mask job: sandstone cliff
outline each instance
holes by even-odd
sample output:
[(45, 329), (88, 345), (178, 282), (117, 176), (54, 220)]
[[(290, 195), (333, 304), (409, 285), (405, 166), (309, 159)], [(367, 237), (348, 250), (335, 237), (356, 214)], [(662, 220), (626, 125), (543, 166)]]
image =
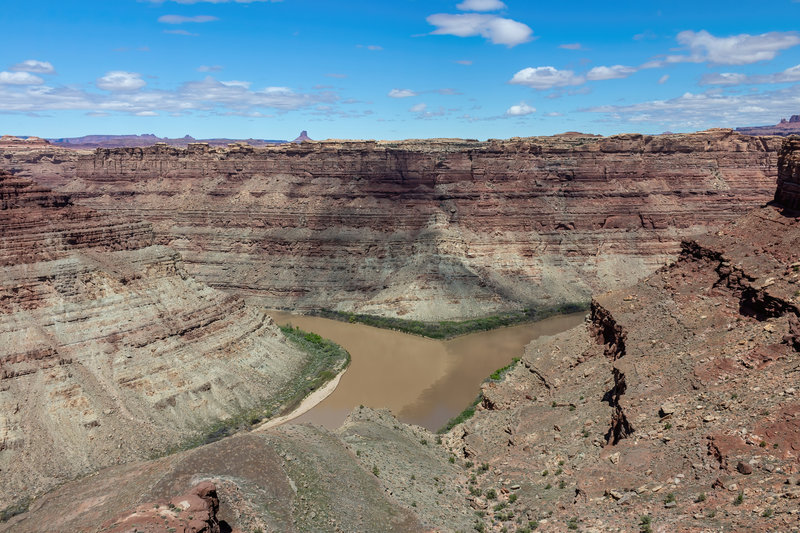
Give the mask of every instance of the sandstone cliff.
[(284, 308), (331, 308), (426, 319), (472, 316), (528, 306), (547, 306), (588, 299), (592, 291), (617, 287), (651, 272), (677, 254), (681, 239), (700, 234), (768, 201), (774, 193), (779, 138), (749, 138), (724, 129), (695, 134), (662, 136), (624, 135), (606, 138), (579, 135), (484, 142), (445, 140), (390, 142), (327, 141), (268, 148), (238, 146), (223, 150), (196, 143), (184, 149), (161, 146), (139, 149), (102, 149), (78, 159), (77, 178), (61, 187), (75, 195), (77, 201), (96, 209), (144, 218), (153, 224), (159, 242), (179, 250), (190, 274), (215, 287), (260, 297), (265, 306)]
[(219, 519), (236, 528), (288, 531), (387, 530), (404, 531), (486, 529), (561, 531), (793, 531), (797, 526), (798, 475), (800, 471), (800, 394), (796, 387), (800, 338), (800, 213), (784, 200), (799, 176), (798, 146), (787, 144), (781, 154), (779, 199), (707, 234), (683, 241), (678, 259), (630, 288), (596, 295), (587, 325), (563, 334), (535, 341), (508, 374), (483, 386), (483, 399), (475, 416), (443, 437), (442, 447), (426, 431), (397, 423), (388, 413), (358, 409), (337, 433), (307, 426), (285, 426), (265, 432), (238, 436), (158, 460), (107, 469), (90, 478), (74, 481), (35, 502), (30, 513), (10, 519), (8, 531), (87, 530), (146, 503), (184, 493), (199, 481), (214, 481), (220, 500)]
[[(506, 499), (512, 511), (540, 521), (540, 531), (562, 531), (572, 523), (580, 529), (602, 531), (796, 531), (800, 445), (800, 393), (797, 389), (798, 355), (800, 348), (800, 213), (790, 192), (798, 182), (800, 145), (788, 141), (781, 152), (779, 193), (774, 205), (757, 209), (715, 231), (684, 242), (679, 260), (632, 287), (596, 296), (586, 327), (532, 343), (518, 366), (502, 382), (485, 384), (483, 402), (475, 417), (451, 433), (449, 445), (475, 463), (486, 462), (495, 473), (481, 482), (483, 490), (504, 478), (518, 487), (516, 503)], [(487, 510), (496, 521), (500, 512)]]
[(192, 436), (210, 423), (266, 403), (300, 372), (307, 357), (289, 345), (267, 315), (251, 308), (238, 296), (224, 294), (189, 278), (176, 251), (155, 244), (151, 226), (73, 205), (69, 197), (51, 192), (31, 182), (0, 172), (0, 471), (3, 482), (0, 491), (0, 507), (74, 477), (106, 466), (156, 454)]

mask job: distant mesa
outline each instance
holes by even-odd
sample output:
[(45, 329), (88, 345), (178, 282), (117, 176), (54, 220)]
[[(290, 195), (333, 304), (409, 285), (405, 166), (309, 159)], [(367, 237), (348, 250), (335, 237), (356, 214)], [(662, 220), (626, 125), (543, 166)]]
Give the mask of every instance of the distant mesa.
[(212, 146), (224, 147), (236, 143), (244, 143), (258, 147), (283, 144), (288, 142), (284, 140), (258, 139), (249, 138), (245, 139), (221, 138), (197, 139), (188, 134), (179, 138), (159, 137), (153, 134), (144, 134), (138, 135), (133, 134), (129, 135), (89, 135), (80, 137), (64, 138), (52, 138), (47, 140), (54, 146), (77, 149), (112, 148), (131, 148), (152, 146), (157, 143), (165, 143), (171, 146), (186, 148), (190, 143), (206, 143)]
[(786, 118), (782, 118), (778, 124), (769, 126), (762, 126), (744, 127), (736, 128), (736, 131), (748, 135), (768, 135), (787, 136), (796, 134), (800, 134), (800, 115), (793, 115), (787, 120)]
[(301, 143), (307, 141), (312, 141), (312, 140), (308, 135), (307, 131), (303, 130), (297, 138), (292, 141), (294, 143)]
[(47, 146), (51, 144), (48, 141), (39, 137), (32, 136), (26, 137), (19, 137), (8, 135), (3, 135), (0, 139), (0, 147), (15, 147), (38, 146)]

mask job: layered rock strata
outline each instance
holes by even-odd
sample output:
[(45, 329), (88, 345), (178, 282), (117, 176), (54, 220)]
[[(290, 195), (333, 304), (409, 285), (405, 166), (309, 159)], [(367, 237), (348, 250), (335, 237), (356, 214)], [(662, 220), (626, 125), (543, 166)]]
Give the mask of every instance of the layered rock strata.
[(724, 129), (688, 135), (599, 137), (575, 135), (482, 142), (457, 140), (385, 142), (326, 141), (268, 148), (238, 146), (223, 150), (196, 143), (184, 149), (161, 146), (139, 149), (101, 149), (77, 161), (77, 176), (64, 187), (92, 208), (140, 217), (153, 223), (159, 243), (179, 249), (191, 275), (215, 287), (260, 297), (267, 306), (285, 308), (333, 308), (416, 318), (465, 317), (530, 306), (546, 306), (587, 299), (593, 290), (617, 287), (655, 270), (678, 252), (680, 239), (697, 235), (769, 200), (774, 194), (778, 139), (746, 137)]
[[(475, 418), (451, 432), (449, 445), (474, 463), (484, 462), (500, 477), (517, 487), (515, 502), (505, 499), (512, 510), (540, 522), (540, 531), (562, 531), (574, 524), (579, 529), (602, 531), (634, 531), (646, 525), (654, 531), (795, 531), (797, 524), (796, 500), (800, 497), (800, 393), (797, 389), (800, 321), (800, 218), (784, 204), (786, 184), (795, 179), (800, 165), (797, 143), (787, 142), (780, 156), (783, 193), (775, 205), (758, 209), (714, 232), (684, 242), (679, 260), (630, 288), (596, 296), (586, 327), (532, 343), (522, 360), (503, 382), (483, 386), (484, 399)], [(497, 484), (497, 477), (485, 476), (483, 489)], [(498, 511), (487, 514), (497, 521)]]
[(793, 138), (786, 141), (783, 145), (781, 153), (778, 177), (778, 184), (774, 199), (777, 204), (787, 209), (795, 211), (800, 211), (800, 138)]
[(156, 454), (187, 439), (211, 423), (265, 403), (299, 373), (307, 357), (290, 346), (268, 316), (245, 305), (242, 298), (217, 291), (189, 277), (177, 252), (155, 244), (150, 224), (131, 222), (73, 205), (68, 197), (53, 193), (28, 181), (0, 172), (0, 472), (3, 480), (0, 508), (63, 481), (106, 466)]

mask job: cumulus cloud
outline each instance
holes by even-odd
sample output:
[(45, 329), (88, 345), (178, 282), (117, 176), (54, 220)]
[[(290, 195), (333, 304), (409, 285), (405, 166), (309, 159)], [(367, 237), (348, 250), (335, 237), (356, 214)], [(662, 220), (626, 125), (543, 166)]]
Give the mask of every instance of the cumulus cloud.
[(582, 84), (586, 81), (584, 77), (576, 74), (570, 70), (559, 70), (551, 66), (531, 67), (521, 70), (515, 74), (509, 83), (513, 84), (522, 85), (539, 90), (546, 90), (558, 87), (573, 86)]
[(532, 40), (533, 30), (527, 25), (517, 21), (492, 15), (472, 13), (464, 14), (434, 14), (426, 18), (427, 22), (437, 28), (430, 34), (437, 35), (451, 35), (462, 37), (480, 36), (495, 44), (505, 45), (510, 48)]
[(48, 62), (29, 59), (11, 66), (9, 70), (16, 72), (26, 72), (40, 74), (53, 74), (55, 70), (52, 64)]
[(394, 98), (405, 98), (417, 96), (416, 92), (410, 89), (395, 89), (397, 88), (391, 90), (388, 94), (389, 97)]
[(139, 90), (146, 85), (145, 81), (141, 79), (141, 74), (137, 73), (122, 71), (111, 71), (96, 80), (96, 86), (101, 89), (114, 92), (130, 92)]
[(605, 80), (626, 78), (636, 72), (637, 72), (637, 69), (633, 67), (620, 65), (616, 65), (612, 66), (600, 66), (592, 68), (586, 75), (587, 80)]
[(505, 9), (506, 5), (500, 0), (465, 0), (457, 5), (457, 9), (464, 11), (493, 11)]
[(0, 85), (40, 85), (44, 83), (43, 79), (27, 72), (8, 72), (4, 71), (0, 73)]
[(218, 17), (203, 15), (192, 16), (172, 15), (164, 15), (158, 18), (158, 22), (166, 24), (173, 24), (175, 25), (187, 23), (205, 23), (219, 20)]
[(524, 102), (519, 103), (521, 104), (511, 106), (505, 113), (509, 116), (524, 116), (529, 115), (536, 112), (535, 108), (528, 105)]
[[(336, 94), (329, 91), (316, 91), (309, 93), (299, 93), (287, 87), (274, 86), (256, 90), (246, 87), (244, 83), (227, 84), (208, 76), (204, 80), (186, 82), (173, 90), (115, 90), (109, 93), (84, 90), (75, 87), (23, 86), (0, 85), (0, 112), (26, 113), (55, 110), (78, 110), (96, 113), (124, 112), (134, 115), (141, 113), (187, 113), (196, 111), (221, 114), (230, 113), (256, 113), (265, 108), (285, 111), (316, 106), (323, 103), (332, 103), (338, 100)], [(116, 75), (121, 71), (114, 71), (99, 79), (97, 85), (118, 88), (131, 88), (144, 83), (135, 73), (125, 73), (121, 76)]]
[(679, 33), (676, 38), (681, 45), (688, 47), (691, 55), (671, 55), (666, 58), (666, 63), (693, 62), (707, 62), (715, 64), (734, 65), (750, 64), (755, 62), (773, 60), (780, 51), (796, 46), (800, 43), (800, 35), (796, 32), (771, 32), (758, 35), (743, 34), (726, 37), (717, 37), (704, 30), (697, 32), (687, 30)]
[(747, 75), (740, 73), (718, 73), (706, 74), (701, 78), (700, 85), (709, 85), (730, 86), (750, 84), (765, 84), (788, 83), (800, 82), (800, 65), (796, 65), (781, 72), (764, 75)]

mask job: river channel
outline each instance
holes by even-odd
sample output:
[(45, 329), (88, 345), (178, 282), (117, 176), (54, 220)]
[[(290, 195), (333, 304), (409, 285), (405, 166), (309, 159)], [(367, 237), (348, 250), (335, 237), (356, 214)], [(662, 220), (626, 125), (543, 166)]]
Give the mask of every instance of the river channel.
[(538, 322), (466, 335), (445, 341), (425, 338), (390, 330), (314, 317), (272, 311), (268, 312), (279, 325), (290, 324), (330, 339), (344, 347), (351, 355), (351, 364), (333, 393), (306, 413), (294, 419), (293, 423), (309, 422), (334, 429), (340, 426), (350, 411), (359, 405), (390, 409), (402, 422), (419, 425), (434, 431), (463, 410), (478, 394), (481, 382), (494, 371), (523, 354), (525, 345), (537, 337), (559, 333), (583, 323), (585, 313), (556, 316)]

